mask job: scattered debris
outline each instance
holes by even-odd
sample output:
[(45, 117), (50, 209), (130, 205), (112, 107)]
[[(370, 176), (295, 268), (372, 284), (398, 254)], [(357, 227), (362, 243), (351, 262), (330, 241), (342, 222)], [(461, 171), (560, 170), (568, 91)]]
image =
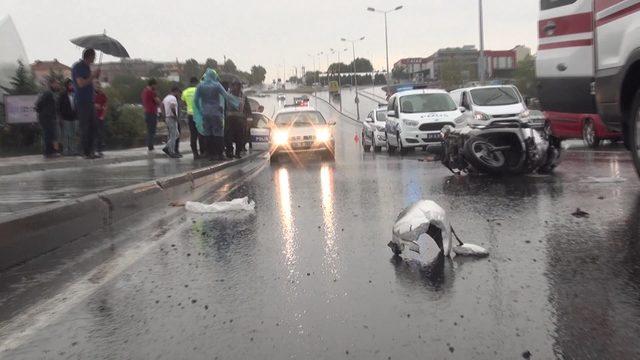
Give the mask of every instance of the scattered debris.
[(522, 353), (522, 357), (525, 359), (530, 359), (532, 355), (530, 351), (527, 350)]
[(454, 247), (453, 251), (454, 251), (456, 255), (462, 256), (483, 257), (489, 256), (489, 251), (484, 248), (477, 245), (471, 244), (462, 244), (464, 245)]
[(626, 179), (625, 178), (617, 177), (588, 177), (580, 181), (582, 183), (621, 183), (626, 181)]
[(577, 218), (589, 218), (590, 214), (589, 213), (584, 211), (579, 208), (576, 209), (576, 210), (572, 215)]
[(255, 201), (249, 201), (248, 197), (243, 198), (235, 199), (225, 202), (217, 202), (210, 204), (205, 204), (197, 202), (190, 202), (190, 201), (185, 204), (185, 209), (190, 212), (199, 213), (218, 213), (222, 212), (243, 211), (255, 211)]

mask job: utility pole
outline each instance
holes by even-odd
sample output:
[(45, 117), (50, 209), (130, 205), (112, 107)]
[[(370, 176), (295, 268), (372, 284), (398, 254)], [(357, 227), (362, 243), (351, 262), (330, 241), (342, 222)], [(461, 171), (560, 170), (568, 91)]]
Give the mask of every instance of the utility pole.
[(484, 85), (486, 81), (486, 62), (484, 48), (484, 37), (483, 14), (483, 1), (479, 0), (479, 23), (480, 45), (479, 64), (480, 78), (479, 76), (481, 85)]
[(353, 75), (355, 90), (355, 101), (357, 113), (357, 120), (359, 121), (360, 117), (359, 102), (358, 88), (357, 79), (356, 56), (355, 49), (355, 44), (357, 41), (361, 41), (365, 39), (364, 35), (362, 38), (352, 40), (344, 38), (341, 38), (341, 40), (347, 42), (351, 42), (352, 46), (353, 58)]
[(387, 75), (386, 73), (387, 86), (389, 86), (391, 81), (391, 75), (389, 67), (389, 54), (388, 33), (388, 29), (387, 14), (391, 12), (397, 11), (402, 9), (404, 7), (401, 5), (393, 9), (387, 10), (378, 10), (372, 7), (368, 7), (367, 10), (371, 12), (376, 12), (384, 14), (385, 34), (385, 40), (386, 62), (386, 69)]

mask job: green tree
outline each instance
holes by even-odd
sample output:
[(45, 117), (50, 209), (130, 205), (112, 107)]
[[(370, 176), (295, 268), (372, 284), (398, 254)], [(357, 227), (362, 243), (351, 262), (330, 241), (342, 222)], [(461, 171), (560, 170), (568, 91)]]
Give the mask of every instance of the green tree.
[(456, 88), (462, 85), (464, 78), (464, 73), (466, 69), (462, 63), (456, 59), (452, 58), (447, 60), (441, 65), (440, 74), (440, 79), (444, 88), (448, 90)]
[(398, 81), (405, 80), (410, 80), (412, 75), (408, 73), (404, 67), (394, 67), (392, 70), (392, 78), (395, 80), (400, 80)]
[(373, 67), (371, 62), (367, 59), (363, 58), (356, 58), (355, 60), (351, 62), (348, 66), (349, 71), (353, 71), (354, 61), (356, 66), (356, 70), (358, 73), (363, 72), (371, 72), (373, 71)]
[(36, 94), (38, 91), (38, 87), (30, 70), (28, 70), (22, 61), (18, 59), (18, 67), (14, 76), (10, 80), (10, 87), (1, 87), (5, 92), (11, 95), (25, 95)]
[(133, 75), (120, 75), (113, 78), (110, 88), (118, 94), (123, 104), (137, 104), (141, 103), (141, 95), (142, 91), (146, 85), (146, 81), (143, 80)]
[(234, 74), (237, 72), (237, 68), (235, 64), (231, 59), (227, 59), (222, 66), (221, 71), (222, 69), (222, 72)]
[(307, 71), (304, 76), (304, 82), (306, 86), (310, 86), (314, 83), (318, 81), (317, 80), (319, 77), (320, 72), (318, 71)]
[(529, 97), (537, 97), (536, 75), (535, 72), (535, 57), (530, 55), (524, 59), (518, 62), (516, 70), (515, 68), (514, 78), (517, 86), (524, 96)]
[(340, 62), (341, 63), (332, 63), (328, 68), (328, 73), (332, 73), (336, 74), (341, 73), (348, 72), (352, 71), (352, 67), (344, 63)]
[(293, 84), (297, 84), (301, 83), (302, 80), (299, 78), (295, 76), (291, 76), (288, 80), (289, 82)]
[(263, 83), (266, 77), (266, 69), (263, 67), (259, 65), (253, 65), (251, 69), (251, 80), (250, 82), (252, 85), (261, 84)]
[(215, 69), (213, 70), (218, 70), (219, 66), (218, 62), (215, 59), (211, 58), (207, 58), (205, 62), (204, 67), (205, 69), (210, 68)]
[(202, 74), (202, 70), (198, 62), (194, 59), (188, 59), (183, 66), (182, 82), (186, 82), (187, 81), (192, 77), (197, 77), (199, 78)]

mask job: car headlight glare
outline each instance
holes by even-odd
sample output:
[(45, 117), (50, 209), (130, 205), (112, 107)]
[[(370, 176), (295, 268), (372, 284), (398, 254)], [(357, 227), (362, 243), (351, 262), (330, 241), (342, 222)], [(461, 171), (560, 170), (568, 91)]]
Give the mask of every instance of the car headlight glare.
[(322, 128), (316, 130), (316, 137), (317, 141), (322, 142), (328, 142), (331, 138), (331, 132), (328, 130), (330, 129)]
[(274, 145), (278, 146), (285, 145), (289, 142), (288, 141), (289, 135), (287, 131), (279, 130), (277, 130), (273, 133), (273, 137), (272, 137)]
[(403, 122), (406, 126), (414, 127), (419, 125), (419, 122), (414, 120), (412, 120), (404, 119)]

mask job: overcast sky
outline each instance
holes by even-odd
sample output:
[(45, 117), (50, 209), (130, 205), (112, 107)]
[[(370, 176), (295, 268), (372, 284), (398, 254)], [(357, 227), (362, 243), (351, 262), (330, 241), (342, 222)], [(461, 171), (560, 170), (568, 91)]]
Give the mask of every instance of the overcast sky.
[[(389, 15), (390, 64), (403, 57), (421, 57), (429, 55), (439, 48), (469, 44), (478, 45), (478, 0), (328, 0), (314, 1), (284, 0), (198, 0), (180, 1), (154, 0), (0, 0), (0, 16), (11, 15), (22, 38), (30, 61), (57, 58), (69, 65), (79, 57), (80, 50), (68, 42), (71, 37), (102, 32), (105, 28), (109, 35), (121, 41), (132, 57), (165, 61), (195, 58), (201, 63), (209, 56), (221, 62), (224, 56), (233, 60), (240, 69), (247, 70), (256, 63), (267, 67), (267, 80), (282, 76), (284, 65), (288, 76), (299, 66), (313, 67), (313, 59), (307, 54), (327, 53), (330, 48), (345, 50), (347, 44), (340, 41), (341, 37), (354, 38), (365, 36), (365, 40), (356, 45), (356, 56), (371, 59), (376, 69), (384, 69), (384, 16), (366, 11), (367, 6), (386, 9), (401, 5), (405, 8)], [(487, 49), (508, 49), (523, 43), (535, 50), (537, 46), (536, 26), (539, 0), (484, 0), (485, 18), (485, 41)], [(316, 59), (322, 69), (326, 69), (327, 57), (323, 54)], [(351, 61), (352, 55), (350, 50), (341, 54), (341, 60)], [(336, 55), (332, 55), (329, 61), (336, 61)]]

